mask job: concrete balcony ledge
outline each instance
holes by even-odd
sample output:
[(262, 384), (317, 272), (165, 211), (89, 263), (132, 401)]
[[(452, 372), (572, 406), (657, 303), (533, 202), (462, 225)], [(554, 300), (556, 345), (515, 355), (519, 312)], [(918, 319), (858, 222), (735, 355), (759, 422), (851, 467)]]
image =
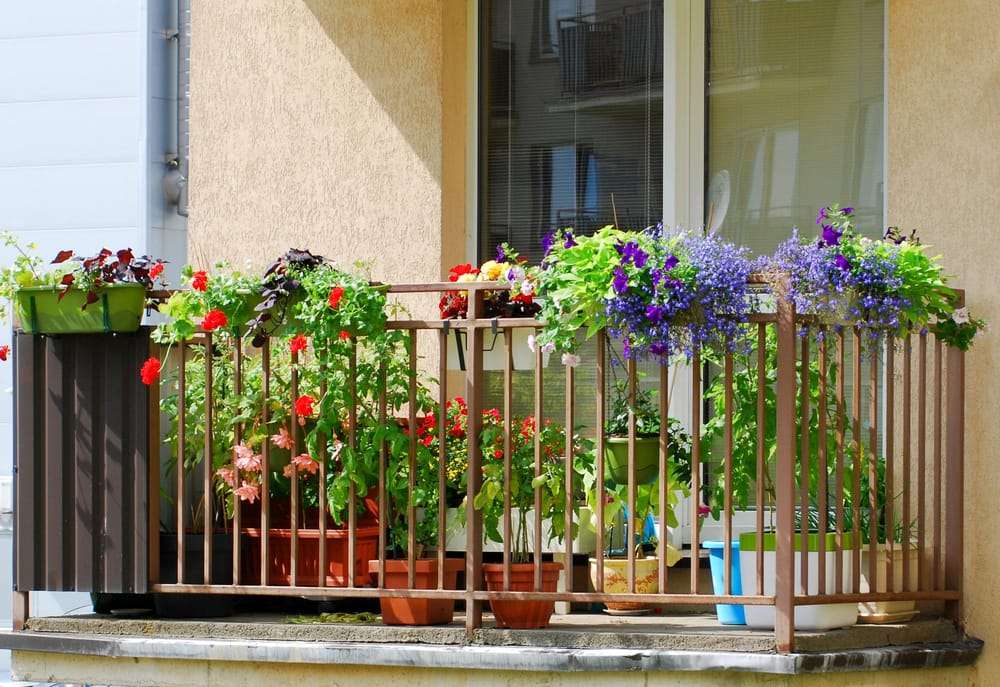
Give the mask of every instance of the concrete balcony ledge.
[(962, 637), (947, 620), (926, 620), (895, 626), (857, 626), (841, 631), (798, 634), (800, 653), (784, 655), (773, 652), (773, 633), (720, 626), (706, 616), (629, 619), (628, 623), (598, 624), (595, 615), (560, 616), (549, 630), (515, 631), (482, 628), (469, 639), (460, 625), (430, 628), (397, 628), (378, 625), (290, 625), (283, 616), (243, 616), (211, 621), (112, 618), (93, 616), (32, 619), (26, 632), (0, 634), (0, 647), (14, 650), (15, 672), (24, 679), (60, 675), (58, 670), (39, 675), (31, 666), (53, 667), (53, 663), (75, 656), (142, 659), (162, 663), (182, 661), (271, 664), (328, 664), (439, 669), (550, 672), (733, 671), (782, 675), (971, 665), (982, 651), (981, 641)]

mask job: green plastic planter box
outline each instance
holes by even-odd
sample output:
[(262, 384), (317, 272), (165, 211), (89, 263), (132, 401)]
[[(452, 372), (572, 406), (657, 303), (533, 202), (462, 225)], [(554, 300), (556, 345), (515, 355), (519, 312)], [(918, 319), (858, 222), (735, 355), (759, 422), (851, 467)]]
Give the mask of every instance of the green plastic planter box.
[(20, 326), (28, 334), (74, 334), (85, 333), (134, 332), (139, 329), (146, 303), (146, 289), (142, 284), (110, 284), (100, 290), (97, 301), (83, 308), (87, 296), (82, 290), (72, 289), (60, 300), (60, 288), (51, 286), (22, 287), (15, 293), (14, 304), (15, 314)]
[[(758, 548), (756, 532), (748, 532), (740, 535), (739, 540), (739, 551), (744, 552), (755, 552)], [(763, 535), (763, 543), (762, 550), (767, 551), (776, 551), (776, 533), (766, 531)], [(829, 531), (825, 536), (825, 552), (832, 552), (837, 550), (837, 534)], [(808, 551), (819, 552), (819, 532), (814, 532), (807, 535), (807, 541)], [(841, 536), (842, 545), (841, 550), (851, 549), (853, 540), (850, 532), (843, 532)], [(800, 530), (796, 530), (793, 535), (793, 541), (794, 551), (801, 552), (802, 548), (802, 538)]]
[[(658, 476), (659, 464), (659, 439), (655, 437), (647, 438), (637, 438), (635, 444), (636, 484), (646, 484), (654, 482)], [(605, 478), (617, 485), (628, 484), (628, 437), (613, 437), (606, 438), (605, 463)]]

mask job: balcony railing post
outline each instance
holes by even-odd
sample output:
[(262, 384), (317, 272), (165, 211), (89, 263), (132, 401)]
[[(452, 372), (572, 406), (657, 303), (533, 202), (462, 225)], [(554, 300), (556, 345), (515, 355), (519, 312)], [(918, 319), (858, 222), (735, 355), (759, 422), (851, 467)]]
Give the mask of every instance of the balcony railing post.
[(777, 355), (776, 426), (777, 462), (776, 467), (776, 502), (777, 520), (776, 535), (775, 638), (778, 651), (785, 653), (794, 651), (794, 592), (795, 576), (793, 539), (794, 517), (795, 444), (796, 340), (795, 307), (789, 299), (780, 298), (777, 307)]
[[(964, 505), (963, 501), (964, 487), (964, 354), (959, 348), (949, 347), (947, 351), (947, 367), (946, 462), (945, 485), (946, 492), (945, 521), (945, 588), (950, 591), (962, 592), (964, 532)], [(960, 598), (946, 603), (946, 614), (957, 623), (961, 620), (962, 602)]]
[(466, 586), (466, 630), (470, 633), (482, 624), (482, 602), (473, 598), (482, 577), (482, 515), (474, 506), (474, 495), (478, 493), (482, 483), (480, 439), (482, 419), (483, 354), (482, 347), (483, 331), (473, 324), (483, 315), (483, 290), (469, 290), (467, 320), (470, 324), (466, 337), (468, 348), (466, 378), (468, 461), (467, 497)]

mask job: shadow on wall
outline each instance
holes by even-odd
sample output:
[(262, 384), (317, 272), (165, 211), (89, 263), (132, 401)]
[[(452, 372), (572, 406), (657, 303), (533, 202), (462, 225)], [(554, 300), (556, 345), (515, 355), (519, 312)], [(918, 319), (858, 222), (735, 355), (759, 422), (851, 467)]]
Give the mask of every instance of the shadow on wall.
[[(441, 142), (439, 136), (439, 125), (441, 114), (441, 70), (442, 8), (439, 0), (302, 0), (332, 43), (346, 59), (422, 162), (428, 173), (437, 181), (441, 182)], [(425, 87), (434, 84), (433, 92)]]

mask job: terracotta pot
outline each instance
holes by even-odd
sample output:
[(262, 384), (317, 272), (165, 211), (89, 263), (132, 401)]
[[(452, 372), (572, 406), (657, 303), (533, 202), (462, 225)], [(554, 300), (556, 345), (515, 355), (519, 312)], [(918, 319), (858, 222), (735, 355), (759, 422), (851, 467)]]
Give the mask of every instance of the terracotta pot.
[[(514, 629), (538, 629), (547, 627), (554, 610), (554, 601), (494, 600), (490, 602), (498, 627)], [(534, 591), (534, 563), (529, 563), (511, 564), (510, 591)], [(563, 565), (556, 562), (543, 562), (542, 567), (542, 592), (555, 592)], [(483, 564), (483, 570), (488, 591), (502, 591), (504, 585), (503, 564)]]
[[(859, 603), (859, 620), (864, 623), (879, 624), (907, 622), (917, 615), (916, 600), (904, 601), (872, 601)], [(888, 590), (886, 564), (889, 557), (889, 551), (886, 543), (879, 543), (876, 552), (876, 578), (874, 586), (868, 573), (869, 569), (871, 553), (867, 547), (862, 550), (860, 592), (865, 593)], [(903, 572), (904, 558), (901, 542), (893, 543), (892, 553), (894, 590), (904, 590)], [(909, 544), (907, 555), (909, 561), (910, 579), (916, 581), (920, 557), (918, 542), (914, 541)]]
[[(268, 585), (291, 586), (291, 529), (269, 529), (268, 534)], [(327, 529), (326, 536), (326, 547), (327, 563), (325, 580), (328, 587), (347, 587), (348, 561), (348, 529)], [(319, 579), (319, 529), (298, 529), (298, 586), (317, 586)], [(367, 562), (377, 555), (379, 527), (357, 527), (355, 533), (355, 554), (353, 564), (350, 568), (353, 572), (355, 586), (366, 586), (369, 581)], [(250, 555), (245, 558), (247, 566), (244, 570), (244, 576), (248, 583), (260, 583), (260, 542), (253, 542), (250, 547)], [(242, 531), (252, 539), (260, 539), (260, 529), (247, 528)]]
[[(629, 580), (627, 570), (628, 559), (619, 559), (605, 558), (603, 572), (604, 584), (603, 589), (605, 593), (611, 593), (620, 594), (629, 593)], [(644, 594), (653, 594), (658, 593), (658, 558), (654, 556), (635, 559), (635, 593)], [(644, 603), (626, 602), (608, 602), (605, 604), (609, 612), (634, 613), (649, 610), (650, 606)], [(599, 589), (597, 574), (597, 562), (596, 558), (589, 558), (591, 581), (595, 589)]]
[[(454, 615), (454, 599), (403, 598), (381, 597), (380, 604), (383, 623), (389, 625), (438, 625), (451, 623)], [(419, 559), (415, 561), (414, 589), (436, 589), (438, 577), (438, 559)], [(408, 560), (385, 560), (384, 587), (388, 589), (408, 589)], [(444, 589), (457, 589), (457, 574), (464, 569), (465, 560), (453, 558), (444, 561)], [(368, 561), (368, 571), (376, 582), (379, 568), (379, 560)]]

